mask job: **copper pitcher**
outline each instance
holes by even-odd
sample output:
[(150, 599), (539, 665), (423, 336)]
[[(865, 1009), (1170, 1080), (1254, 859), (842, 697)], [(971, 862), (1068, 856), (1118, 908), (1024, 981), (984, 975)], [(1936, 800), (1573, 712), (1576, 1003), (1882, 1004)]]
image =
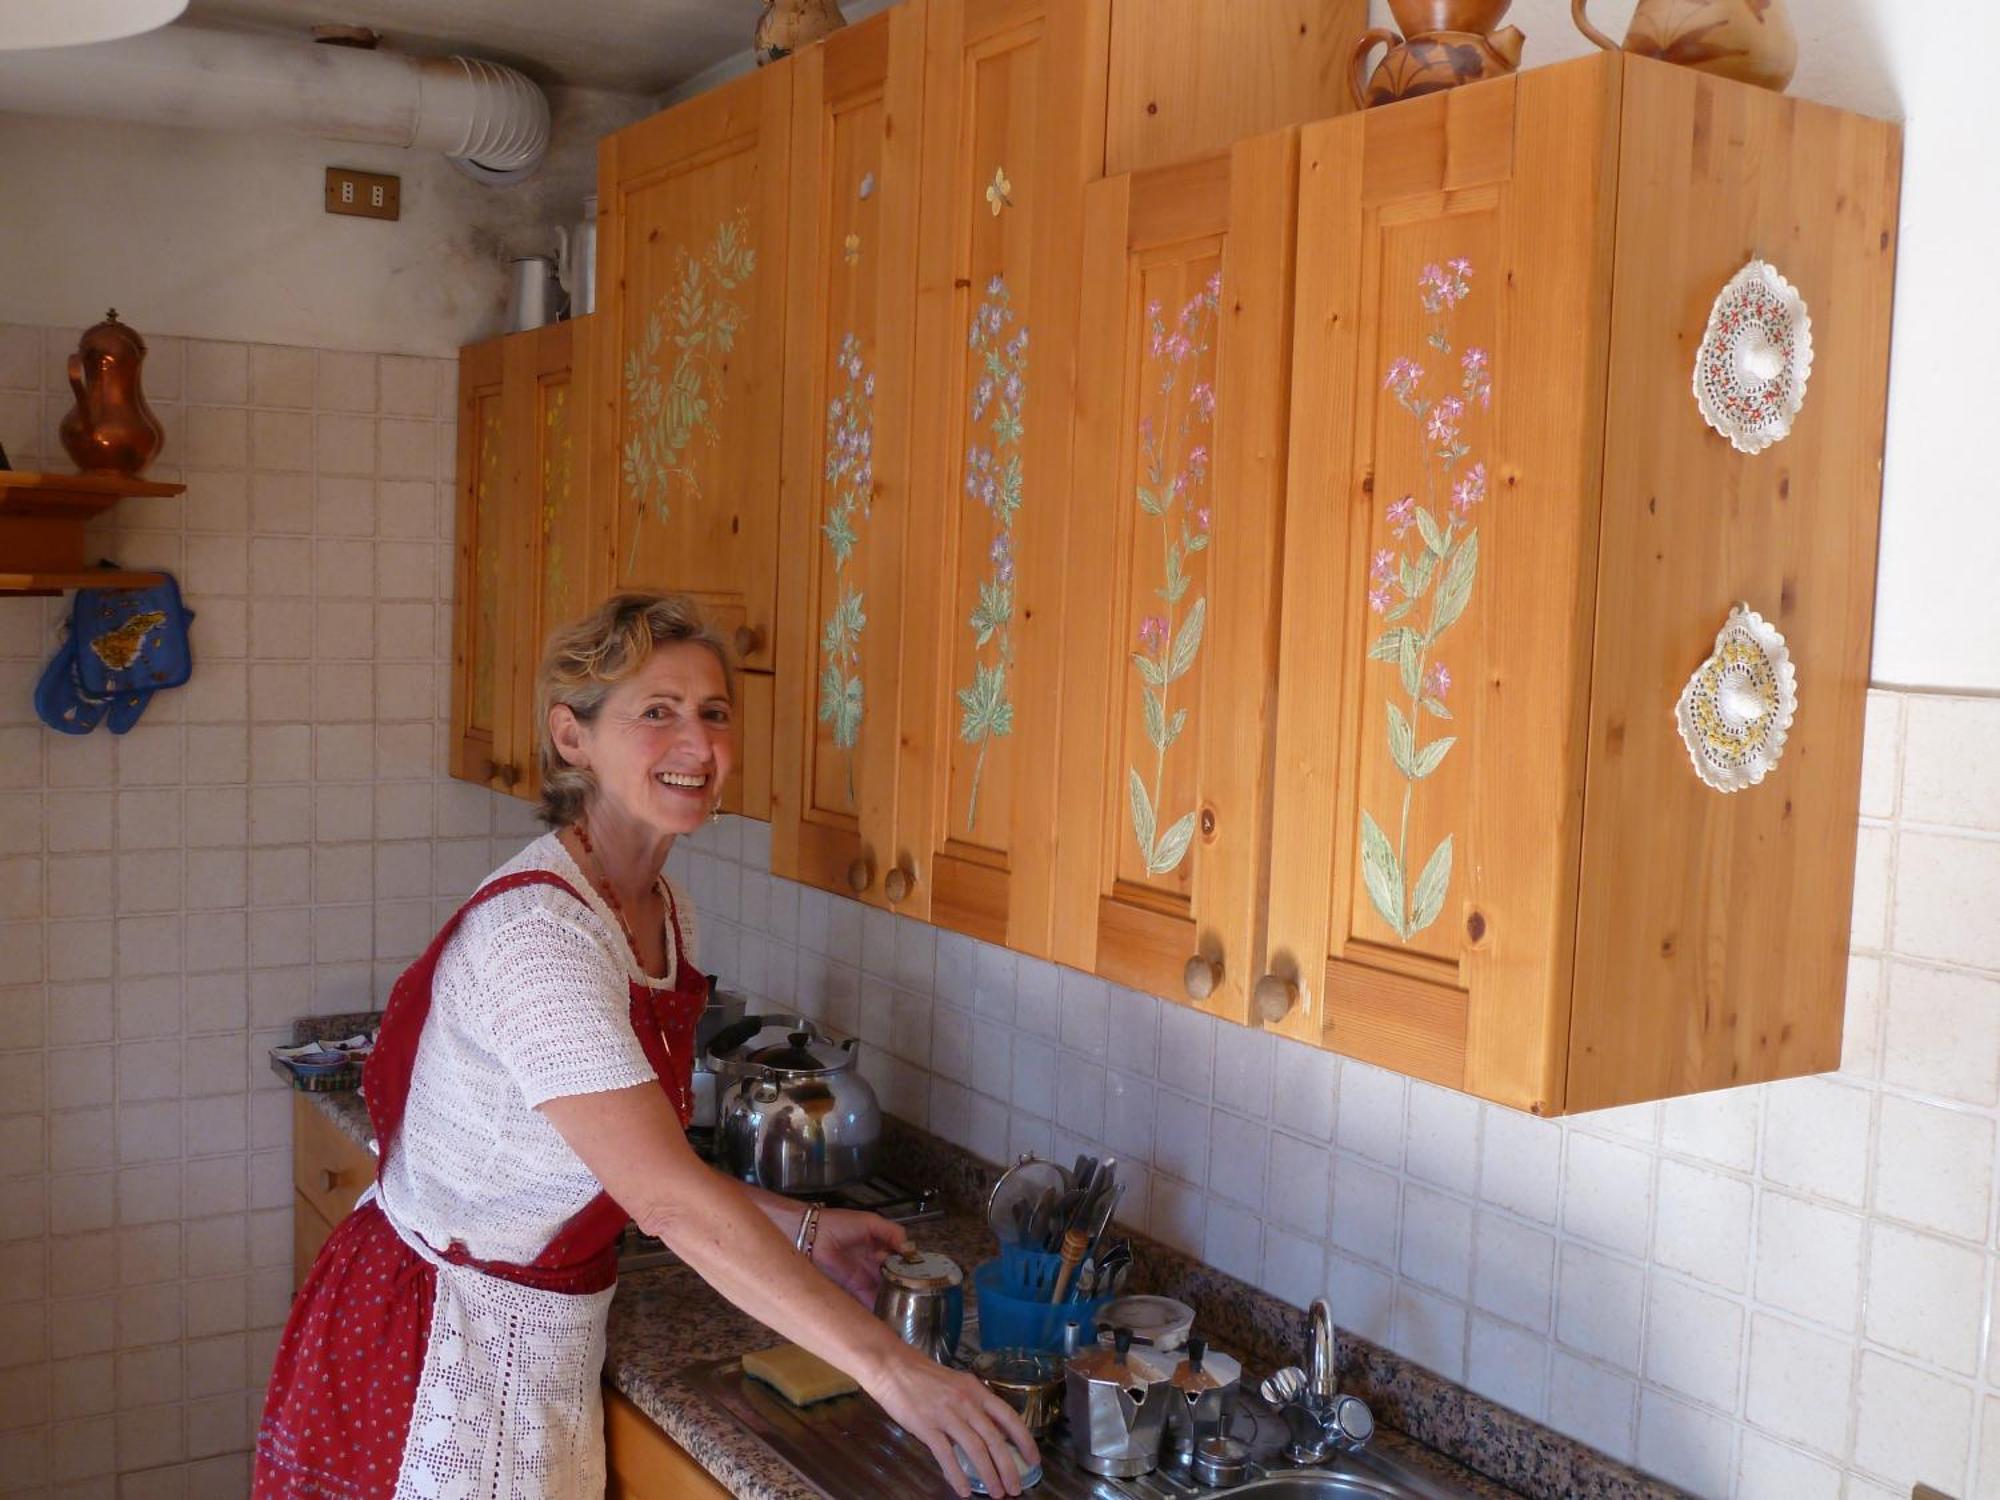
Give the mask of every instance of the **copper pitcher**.
[(113, 308), (103, 321), (83, 333), (77, 353), (69, 356), (67, 369), (77, 405), (61, 420), (59, 434), (63, 445), (80, 470), (138, 475), (159, 451), (165, 434), (147, 405), (140, 386), (140, 373), (147, 345), (136, 331), (119, 321)]
[(753, 53), (758, 67), (780, 59), (846, 25), (837, 0), (764, 0), (764, 10), (753, 34)]
[[(1640, 0), (1621, 49), (1782, 92), (1795, 73), (1798, 57), (1797, 38), (1784, 0)], [(1573, 20), (1586, 37), (1605, 50), (1621, 50), (1620, 45), (1591, 24), (1586, 15), (1587, 0), (1572, 0)]]
[[(1383, 28), (1371, 28), (1358, 39), (1352, 57), (1351, 89), (1358, 106), (1368, 108), (1513, 73), (1520, 63), (1525, 37), (1518, 27), (1497, 30), (1445, 29), (1399, 33)], [(1440, 15), (1473, 21), (1496, 21), (1503, 16), (1512, 0), (1391, 0), (1391, 8), (1400, 20), (1428, 19)], [(1369, 59), (1376, 45), (1388, 46), (1382, 59), (1370, 72)]]

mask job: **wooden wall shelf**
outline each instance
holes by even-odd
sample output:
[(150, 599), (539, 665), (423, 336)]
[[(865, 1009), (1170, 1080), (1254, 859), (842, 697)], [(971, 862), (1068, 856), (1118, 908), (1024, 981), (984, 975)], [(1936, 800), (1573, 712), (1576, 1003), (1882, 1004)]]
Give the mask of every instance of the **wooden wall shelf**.
[(47, 595), (78, 587), (145, 587), (162, 581), (164, 575), (151, 571), (89, 568), (84, 527), (93, 519), (128, 497), (170, 497), (184, 493), (185, 485), (106, 474), (47, 474), (28, 471), (0, 471), (0, 595)]

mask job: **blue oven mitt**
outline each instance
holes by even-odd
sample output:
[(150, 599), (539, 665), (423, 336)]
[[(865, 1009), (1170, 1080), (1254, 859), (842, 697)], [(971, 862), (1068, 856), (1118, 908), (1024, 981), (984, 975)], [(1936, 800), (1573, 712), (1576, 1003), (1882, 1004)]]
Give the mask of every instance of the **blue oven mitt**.
[(85, 734), (104, 721), (114, 733), (123, 734), (137, 722), (155, 690), (184, 684), (191, 677), (192, 661), (187, 629), (195, 615), (181, 604), (177, 583), (169, 576), (161, 584), (139, 589), (80, 589), (76, 593), (65, 639), (37, 685), (35, 710), (44, 722), (64, 733)]

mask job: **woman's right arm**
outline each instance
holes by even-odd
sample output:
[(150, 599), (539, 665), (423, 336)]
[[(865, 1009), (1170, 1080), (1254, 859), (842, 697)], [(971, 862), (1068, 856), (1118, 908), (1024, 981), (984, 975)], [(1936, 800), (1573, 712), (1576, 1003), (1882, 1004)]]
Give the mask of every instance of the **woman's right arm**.
[(964, 1448), (991, 1493), (1018, 1494), (1018, 1474), (1004, 1452), (1009, 1440), (1030, 1464), (1039, 1460), (1035, 1445), (1016, 1412), (969, 1375), (945, 1369), (911, 1348), (802, 1257), (741, 1186), (711, 1169), (695, 1155), (657, 1084), (648, 1085), (550, 1098), (537, 1106), (603, 1187), (651, 1234), (657, 1235), (724, 1297), (782, 1335), (851, 1374), (900, 1424), (926, 1444), (958, 1495), (971, 1493), (951, 1445)]

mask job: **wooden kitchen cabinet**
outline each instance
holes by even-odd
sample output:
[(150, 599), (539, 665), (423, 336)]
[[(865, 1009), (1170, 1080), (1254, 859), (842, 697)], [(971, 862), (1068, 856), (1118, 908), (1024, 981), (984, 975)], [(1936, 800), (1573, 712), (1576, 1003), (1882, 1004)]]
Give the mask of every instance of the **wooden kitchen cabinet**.
[(607, 1461), (606, 1500), (725, 1500), (732, 1492), (706, 1471), (630, 1400), (607, 1386), (603, 1395)]
[(500, 609), (501, 597), (519, 590), (522, 580), (513, 574), (516, 548), (508, 541), (511, 534), (504, 392), (504, 340), (495, 339), (461, 349), (458, 394), (454, 618), (448, 763), (451, 776), (505, 790), (519, 778), (520, 743), (513, 684), (501, 656), (514, 654), (504, 639), (513, 612)]
[(1085, 183), (1101, 174), (1109, 0), (930, 0), (923, 103), (921, 213), (911, 458), (912, 512), (906, 527), (895, 863), (905, 882), (897, 911), (1026, 952), (1047, 955), (1052, 939), (1063, 562), (1067, 546)]
[(1056, 957), (1114, 980), (1244, 1021), (1260, 954), (1270, 811), (1270, 744), (1277, 622), (1278, 545), (1285, 489), (1298, 133), (1286, 129), (1183, 164), (1100, 180), (1087, 192), (1082, 256), (1085, 280), (1064, 637)]
[[(801, 51), (793, 61), (790, 236), (786, 284), (785, 428), (779, 570), (776, 777), (771, 799), (772, 867), (780, 875), (880, 905), (887, 889), (907, 890), (895, 864), (895, 818), (904, 548), (913, 502), (909, 473), (919, 171), (926, 0), (910, 0)], [(930, 528), (937, 504), (926, 501), (922, 525)]]
[(351, 1210), (359, 1196), (375, 1178), (374, 1156), (341, 1132), (304, 1091), (294, 1095), (293, 1120), (294, 1236), (294, 1290), (301, 1286), (322, 1245)]
[[(1878, 513), (1900, 146), (1899, 128), (1649, 60), (1609, 53), (1309, 127), (1303, 134), (1289, 488), (1285, 526), (1266, 1001), (1277, 1029), (1396, 1070), (1542, 1114), (1559, 1114), (1831, 1069), (1839, 1060)], [(1773, 261), (1809, 304), (1815, 353), (1803, 408), (1788, 439), (1752, 456), (1709, 429), (1690, 394), (1690, 375), (1715, 296), (1753, 255)], [(1781, 762), (1762, 784), (1724, 795), (1697, 778), (1676, 727), (1675, 702), (1739, 600), (1762, 613), (1788, 640), (1800, 704)]]

